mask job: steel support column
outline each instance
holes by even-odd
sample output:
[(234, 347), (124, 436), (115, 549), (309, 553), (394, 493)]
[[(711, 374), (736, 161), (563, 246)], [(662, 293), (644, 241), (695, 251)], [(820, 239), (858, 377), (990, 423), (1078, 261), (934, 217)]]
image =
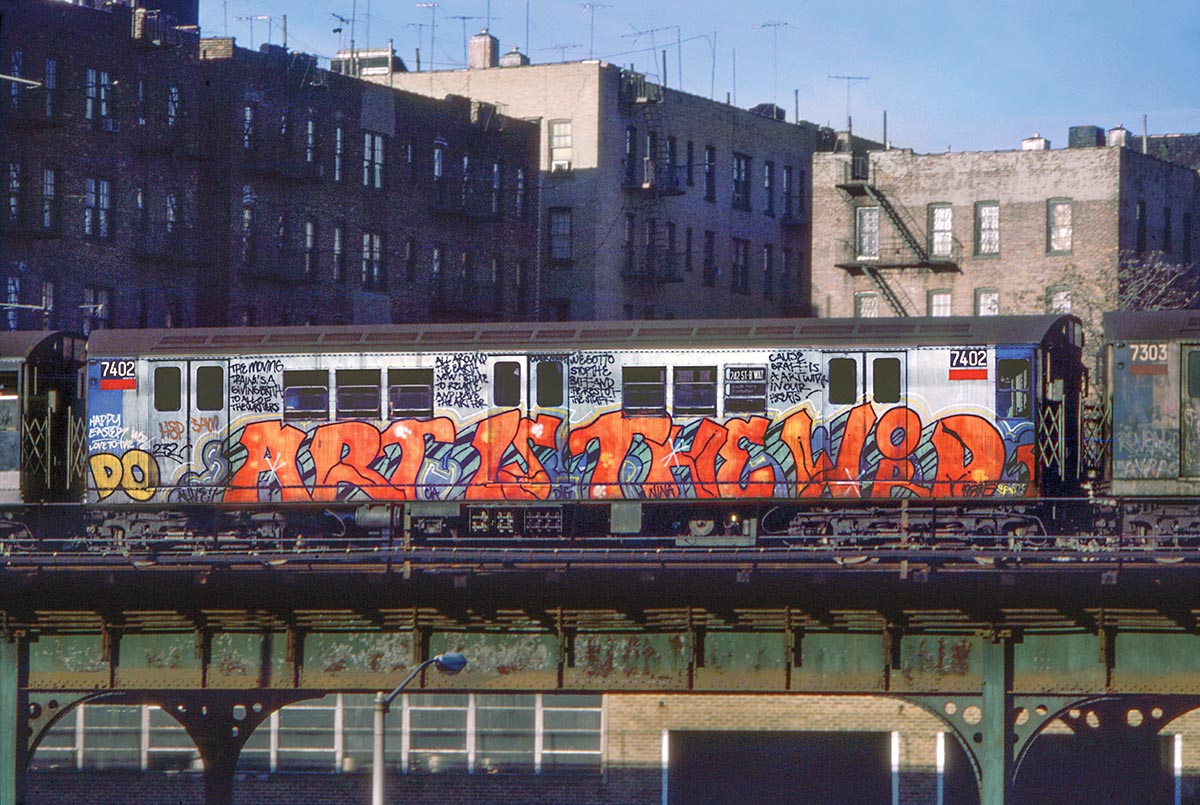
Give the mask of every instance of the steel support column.
[(977, 754), (980, 770), (980, 805), (1004, 805), (1010, 793), (1014, 764), (1014, 721), (1011, 695), (1013, 667), (1012, 639), (1007, 635), (995, 634), (987, 637), (982, 643), (983, 674), (981, 740)]
[(29, 653), (28, 642), (25, 637), (8, 633), (0, 637), (0, 805), (14, 805), (24, 800), (24, 794), (28, 753), (27, 683), (29, 663)]

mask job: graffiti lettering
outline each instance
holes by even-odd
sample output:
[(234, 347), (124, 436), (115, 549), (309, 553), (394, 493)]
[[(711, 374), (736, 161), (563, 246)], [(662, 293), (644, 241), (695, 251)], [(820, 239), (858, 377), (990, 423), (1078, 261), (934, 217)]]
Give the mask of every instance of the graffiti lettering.
[(183, 438), (185, 431), (184, 424), (177, 420), (159, 422), (160, 437), (169, 440), (177, 440)]
[(483, 394), (486, 379), (482, 369), (486, 360), (483, 355), (468, 353), (460, 353), (436, 357), (436, 406), (444, 407), (482, 408), (485, 404)]
[(191, 417), (191, 428), (193, 433), (200, 434), (217, 430), (219, 426), (219, 419), (216, 415), (209, 417)]
[(171, 460), (181, 464), (187, 461), (185, 449), (182, 445), (172, 442), (154, 442), (151, 446), (150, 452), (156, 457)]
[(155, 457), (143, 450), (135, 449), (125, 452), (120, 458), (110, 453), (101, 453), (90, 456), (89, 463), (99, 499), (103, 500), (119, 489), (136, 501), (143, 502), (152, 499), (157, 491), (159, 480), (159, 469)]
[(572, 356), (569, 369), (570, 404), (603, 406), (617, 402), (617, 384), (612, 372), (617, 357), (610, 353), (578, 353)]
[(812, 359), (803, 351), (792, 350), (772, 353), (769, 357), (770, 377), (770, 403), (788, 406), (798, 404), (821, 391), (827, 384), (827, 378), (821, 369), (820, 361)]
[(279, 413), (283, 391), (279, 379), (283, 370), (283, 361), (278, 359), (231, 362), (229, 369), (229, 402), (231, 411), (242, 413)]

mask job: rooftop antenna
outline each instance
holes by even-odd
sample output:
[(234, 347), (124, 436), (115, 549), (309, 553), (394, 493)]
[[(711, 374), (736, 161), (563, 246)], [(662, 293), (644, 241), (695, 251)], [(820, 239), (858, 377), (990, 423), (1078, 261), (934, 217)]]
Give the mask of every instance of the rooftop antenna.
[(589, 50), (588, 59), (594, 59), (594, 18), (596, 9), (601, 9), (612, 8), (609, 4), (593, 2), (584, 2), (579, 5), (589, 13)]
[[(757, 29), (771, 29), (772, 33), (773, 92), (772, 99), (773, 108), (778, 106), (777, 79), (777, 42), (778, 30), (781, 28), (792, 28), (789, 22), (776, 20), (754, 25), (753, 27)], [(776, 111), (772, 108), (772, 116), (774, 117)]]
[(870, 80), (871, 76), (833, 75), (829, 75), (828, 79), (842, 80), (846, 81), (847, 105), (847, 131), (851, 126), (851, 88), (852, 84)]
[(267, 42), (270, 43), (271, 37), (271, 23), (273, 18), (268, 15), (248, 15), (246, 16), (237, 16), (236, 19), (240, 21), (245, 21), (249, 23), (250, 31), (250, 49), (254, 50), (254, 22), (264, 20), (268, 21), (268, 37)]
[(431, 43), (429, 57), (429, 68), (432, 72), (435, 68), (434, 51), (436, 40), (436, 11), (440, 3), (436, 2), (424, 2), (415, 4), (417, 8), (428, 8), (431, 13)]
[(575, 43), (564, 43), (540, 49), (543, 50), (554, 50), (559, 52), (561, 62), (565, 61), (565, 51), (570, 49), (581, 48), (583, 44)]
[[(655, 37), (656, 33), (675, 30), (677, 40), (677, 61), (679, 86), (682, 90), (682, 51), (681, 28), (675, 24), (646, 30), (639, 30), (630, 23), (633, 33), (623, 34), (623, 38), (633, 38), (635, 45), (638, 38), (644, 35), (650, 35), (651, 45), (652, 60), (657, 54), (658, 50)], [(664, 73), (661, 77), (661, 83), (665, 86), (667, 82), (667, 77)]]
[(351, 20), (335, 13), (331, 13), (332, 18), (333, 17), (340, 23), (338, 27), (333, 28), (332, 32), (340, 35), (338, 46), (339, 50), (342, 49), (342, 44), (345, 40), (345, 29), (351, 25)]
[(463, 48), (463, 63), (465, 68), (468, 64), (468, 46), (466, 22), (470, 20), (477, 20), (482, 18), (478, 16), (462, 15), (447, 16), (447, 19), (458, 20), (462, 22)]

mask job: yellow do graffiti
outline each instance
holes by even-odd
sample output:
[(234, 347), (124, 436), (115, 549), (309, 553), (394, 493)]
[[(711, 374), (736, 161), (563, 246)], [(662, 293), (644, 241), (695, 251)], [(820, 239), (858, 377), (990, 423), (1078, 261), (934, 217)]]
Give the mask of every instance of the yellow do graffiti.
[(132, 499), (141, 502), (150, 500), (157, 492), (159, 481), (159, 469), (157, 461), (149, 452), (139, 449), (132, 449), (119, 456), (108, 453), (91, 455), (89, 461), (99, 500), (103, 500), (117, 490), (123, 491)]

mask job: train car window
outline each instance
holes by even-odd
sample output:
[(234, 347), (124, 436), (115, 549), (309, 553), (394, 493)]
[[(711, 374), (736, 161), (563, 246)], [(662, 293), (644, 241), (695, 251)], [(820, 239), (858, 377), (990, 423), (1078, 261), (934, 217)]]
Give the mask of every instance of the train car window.
[(1187, 367), (1188, 375), (1188, 388), (1189, 396), (1193, 398), (1200, 397), (1200, 350), (1194, 350), (1188, 353), (1188, 363)]
[(715, 416), (717, 412), (717, 371), (714, 365), (704, 367), (675, 367), (674, 372), (674, 386), (673, 413), (677, 415)]
[(154, 377), (154, 407), (156, 411), (165, 412), (176, 412), (181, 410), (182, 402), (181, 368), (177, 366), (164, 366), (155, 368)]
[(1000, 359), (997, 363), (997, 417), (1005, 419), (1031, 419), (1031, 383), (1032, 377), (1030, 361), (1023, 359)]
[(725, 371), (725, 413), (765, 413), (767, 402), (767, 370), (765, 366), (726, 366)]
[(623, 410), (626, 416), (660, 416), (666, 414), (666, 375), (665, 366), (647, 367), (630, 366), (623, 368), (622, 379), (622, 391)]
[(899, 358), (875, 358), (873, 362), (873, 398), (876, 403), (898, 403), (901, 398), (901, 364)]
[(204, 411), (211, 411), (220, 410), (224, 405), (224, 372), (222, 366), (202, 366), (197, 368), (196, 375), (196, 400), (198, 409)]
[(18, 396), (18, 371), (5, 371), (0, 373), (0, 400), (16, 400)]
[(415, 418), (428, 419), (433, 417), (433, 369), (389, 369), (388, 375), (389, 418)]
[(521, 368), (519, 363), (515, 361), (497, 361), (493, 367), (493, 405), (499, 407), (512, 407), (519, 406), (521, 401)]
[(828, 395), (830, 403), (839, 404), (852, 404), (857, 401), (858, 395), (857, 363), (854, 359), (846, 358), (832, 358), (829, 362), (829, 379)]
[(563, 365), (555, 361), (541, 361), (536, 363), (537, 378), (536, 383), (537, 403), (538, 407), (557, 407), (563, 405)]
[(284, 419), (329, 419), (328, 370), (285, 370), (283, 374), (284, 398)]
[(336, 398), (337, 411), (335, 416), (339, 419), (352, 418), (379, 419), (381, 408), (380, 370), (336, 370), (337, 393)]

